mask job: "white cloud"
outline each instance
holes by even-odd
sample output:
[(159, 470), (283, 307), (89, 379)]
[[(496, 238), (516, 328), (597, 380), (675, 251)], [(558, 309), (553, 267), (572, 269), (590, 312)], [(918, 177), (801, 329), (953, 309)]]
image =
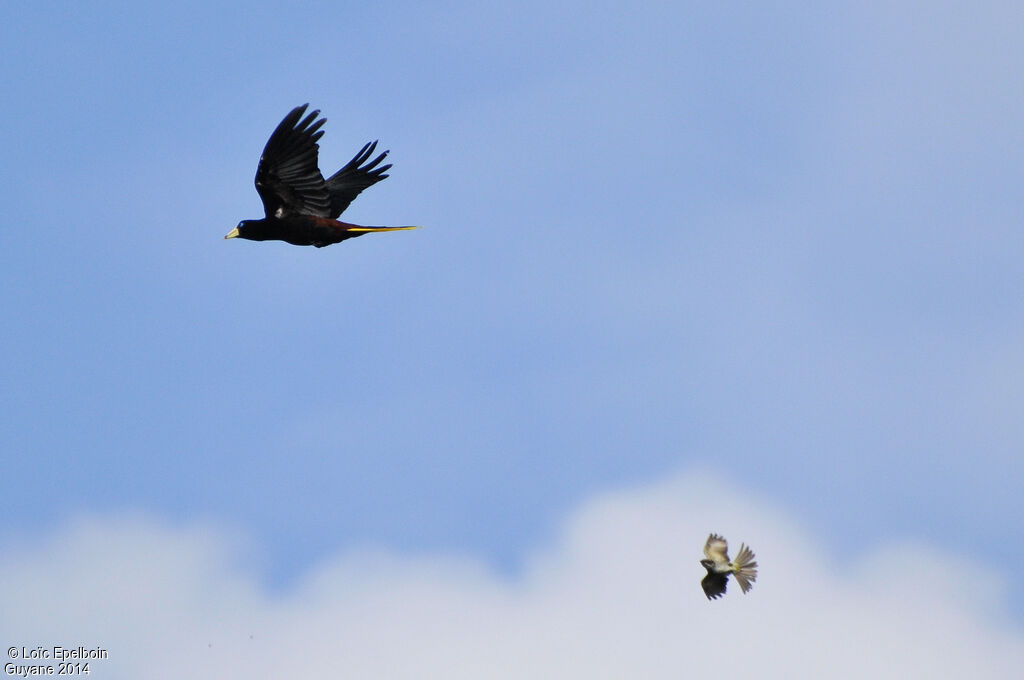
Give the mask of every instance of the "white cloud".
[[(923, 545), (892, 545), (852, 565), (839, 565), (818, 550), (793, 518), (710, 477), (693, 473), (643, 488), (602, 495), (573, 513), (556, 539), (536, 551), (516, 578), (498, 576), (468, 557), (411, 558), (382, 551), (347, 552), (325, 562), (285, 593), (267, 592), (245, 565), (246, 545), (221, 528), (174, 528), (146, 519), (99, 518), (79, 522), (47, 540), (10, 546), (0, 567), (0, 595), (6, 612), (0, 630), (7, 646), (102, 646), (111, 658), (92, 663), (93, 677), (104, 678), (523, 678), (679, 678), (701, 673), (745, 673), (758, 678), (1010, 677), (1024, 662), (1024, 630), (1011, 624), (1001, 604), (1006, 578), (986, 562), (941, 554)], [(708, 530), (753, 545), (761, 565), (760, 581), (746, 597), (733, 587), (724, 600), (707, 602), (700, 589), (700, 549)]]

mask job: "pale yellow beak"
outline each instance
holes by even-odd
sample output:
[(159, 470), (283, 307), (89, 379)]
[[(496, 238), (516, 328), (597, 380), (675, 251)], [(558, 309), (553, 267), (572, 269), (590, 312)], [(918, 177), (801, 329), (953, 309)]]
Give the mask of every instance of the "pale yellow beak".
[(228, 239), (235, 238), (239, 236), (239, 229), (236, 227), (224, 237), (224, 239)]

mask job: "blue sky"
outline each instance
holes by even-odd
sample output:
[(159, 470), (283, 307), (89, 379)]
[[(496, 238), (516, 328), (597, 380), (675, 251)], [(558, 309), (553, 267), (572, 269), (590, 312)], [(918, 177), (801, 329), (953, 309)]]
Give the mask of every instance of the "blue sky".
[[(86, 518), (145, 517), (163, 527), (219, 526), (248, 538), (247, 558), (261, 588), (289, 590), (332, 556), (369, 545), (401, 555), (461, 555), (505, 574), (521, 573), (531, 551), (554, 540), (565, 517), (600, 493), (704, 473), (795, 518), (829, 560), (841, 563), (904, 540), (987, 565), (1013, 564), (1024, 540), (1024, 251), (1023, 12), (1016, 3), (842, 3), (815, 9), (800, 3), (651, 3), (639, 8), (610, 3), (447, 3), (175, 5), (37, 3), (0, 9), (4, 225), (0, 232), (0, 408), (0, 447), (6, 483), (0, 502), (0, 541), (13, 554)], [(308, 101), (328, 118), (320, 166), (331, 173), (372, 138), (391, 151), (392, 177), (360, 196), (344, 217), (361, 224), (423, 224), (420, 231), (369, 236), (324, 250), (220, 239), (241, 219), (262, 216), (251, 178), (265, 138), (291, 107)], [(1020, 625), (1024, 589), (1009, 582), (999, 604)]]

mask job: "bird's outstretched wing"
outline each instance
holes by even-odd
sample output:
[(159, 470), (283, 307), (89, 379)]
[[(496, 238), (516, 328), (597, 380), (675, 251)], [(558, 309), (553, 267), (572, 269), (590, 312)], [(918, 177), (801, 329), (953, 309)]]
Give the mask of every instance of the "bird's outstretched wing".
[(324, 134), (320, 129), (327, 119), (316, 120), (320, 110), (315, 110), (303, 118), (308, 103), (292, 110), (280, 123), (269, 138), (259, 162), (255, 178), (256, 188), (263, 202), (267, 217), (285, 217), (291, 215), (307, 215), (328, 217), (331, 206), (330, 193), (318, 167), (318, 139)]
[(366, 162), (376, 149), (377, 141), (365, 145), (346, 165), (328, 179), (327, 183), (330, 195), (330, 216), (336, 219), (363, 190), (388, 177), (386, 171), (391, 168), (391, 163), (376, 168), (387, 155), (388, 151), (383, 152), (370, 162)]
[(727, 586), (728, 577), (728, 573), (719, 574), (709, 573), (701, 582), (701, 586), (709, 600), (718, 598), (725, 594)]
[(717, 563), (723, 562), (727, 563), (730, 561), (727, 554), (728, 544), (724, 538), (716, 534), (712, 533), (708, 538), (704, 549), (704, 553), (708, 559), (710, 559)]

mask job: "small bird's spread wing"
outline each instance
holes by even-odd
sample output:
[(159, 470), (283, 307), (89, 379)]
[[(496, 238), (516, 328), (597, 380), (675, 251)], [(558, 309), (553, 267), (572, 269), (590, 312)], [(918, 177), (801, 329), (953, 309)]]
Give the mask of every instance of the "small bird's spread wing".
[(718, 598), (725, 594), (727, 586), (728, 574), (724, 573), (720, 574), (709, 573), (700, 583), (706, 595), (709, 600)]
[(326, 119), (315, 120), (320, 113), (316, 109), (303, 119), (308, 103), (294, 109), (284, 118), (271, 135), (260, 159), (255, 179), (256, 188), (262, 199), (267, 217), (285, 217), (291, 215), (305, 215), (328, 217), (331, 206), (330, 193), (318, 167), (318, 140), (324, 133), (318, 129), (325, 123)]
[(387, 157), (388, 151), (383, 152), (370, 162), (366, 163), (376, 148), (377, 141), (365, 145), (345, 166), (327, 180), (331, 203), (330, 208), (330, 216), (336, 219), (363, 190), (388, 177), (385, 172), (393, 166), (389, 164), (376, 168)]
[(707, 558), (717, 563), (728, 562), (730, 561), (727, 554), (728, 544), (724, 538), (716, 534), (711, 533), (708, 538), (704, 549), (704, 553)]

